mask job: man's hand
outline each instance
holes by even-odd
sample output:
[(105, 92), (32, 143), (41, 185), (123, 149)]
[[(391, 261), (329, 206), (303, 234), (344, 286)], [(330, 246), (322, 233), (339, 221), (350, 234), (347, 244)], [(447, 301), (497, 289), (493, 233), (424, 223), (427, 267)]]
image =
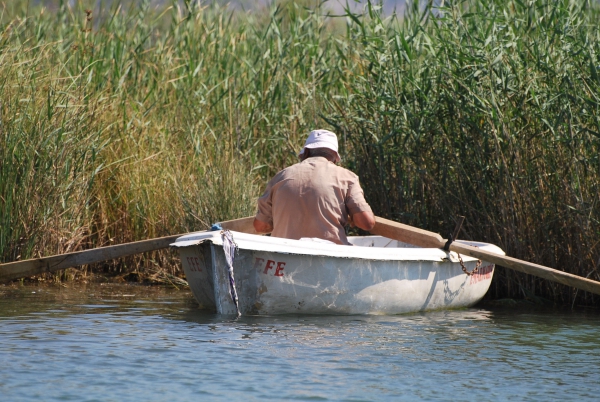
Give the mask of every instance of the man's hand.
[(375, 226), (375, 218), (374, 214), (370, 211), (364, 211), (353, 214), (349, 219), (350, 224), (353, 228), (355, 226), (359, 228), (364, 230), (369, 231)]
[(268, 233), (272, 232), (273, 228), (271, 224), (261, 221), (255, 218), (253, 222), (254, 229), (255, 229), (257, 233), (261, 234)]

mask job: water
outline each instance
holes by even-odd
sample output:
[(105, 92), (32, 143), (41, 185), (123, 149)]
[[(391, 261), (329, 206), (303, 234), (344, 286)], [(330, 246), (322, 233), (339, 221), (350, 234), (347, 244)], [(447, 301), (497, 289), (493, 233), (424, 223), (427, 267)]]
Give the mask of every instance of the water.
[(2, 401), (96, 401), (297, 400), (465, 400), (469, 401), (520, 400), (597, 400), (600, 386), (600, 314), (587, 312), (525, 311), (521, 308), (483, 308), (394, 316), (285, 316), (232, 318), (198, 311), (189, 291), (121, 285), (78, 285), (71, 287), (0, 287), (0, 397)]

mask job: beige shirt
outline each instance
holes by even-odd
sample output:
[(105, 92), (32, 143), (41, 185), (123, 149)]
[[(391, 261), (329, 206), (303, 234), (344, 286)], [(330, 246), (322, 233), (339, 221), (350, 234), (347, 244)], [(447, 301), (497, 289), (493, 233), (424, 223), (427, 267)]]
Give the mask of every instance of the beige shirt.
[(333, 164), (323, 157), (312, 157), (281, 171), (270, 180), (264, 194), (259, 198), (256, 219), (273, 225), (272, 236), (293, 239), (299, 239), (303, 237), (314, 237), (332, 241), (339, 244), (349, 244), (343, 227), (348, 223), (348, 214), (352, 215), (359, 212), (372, 210), (366, 201), (357, 175), (346, 169)]

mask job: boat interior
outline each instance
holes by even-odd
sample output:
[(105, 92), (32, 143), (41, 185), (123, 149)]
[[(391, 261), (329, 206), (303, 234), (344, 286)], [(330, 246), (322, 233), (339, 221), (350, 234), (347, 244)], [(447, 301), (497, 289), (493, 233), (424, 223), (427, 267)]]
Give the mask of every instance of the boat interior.
[(348, 241), (355, 246), (366, 247), (389, 248), (420, 248), (416, 246), (396, 240), (390, 239), (386, 237), (380, 236), (349, 236)]

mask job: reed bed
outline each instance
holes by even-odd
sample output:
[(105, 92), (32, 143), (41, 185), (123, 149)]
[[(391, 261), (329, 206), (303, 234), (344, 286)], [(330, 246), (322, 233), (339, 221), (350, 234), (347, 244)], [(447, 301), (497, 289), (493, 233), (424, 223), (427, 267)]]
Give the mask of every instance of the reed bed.
[[(175, 2), (164, 8), (147, 1), (124, 5), (114, 4), (100, 15), (84, 1), (70, 7), (68, 2), (58, 2), (53, 12), (42, 8), (32, 9), (12, 3), (4, 8), (2, 19), (1, 65), (3, 110), (2, 221), (1, 259), (7, 261), (208, 228), (212, 222), (252, 215), (264, 178), (295, 160), (297, 146), (307, 131), (318, 123), (317, 87), (324, 79), (318, 77), (327, 66), (325, 40), (326, 18), (317, 12), (290, 4), (249, 15), (240, 15), (215, 5), (205, 8), (195, 4)], [(179, 266), (168, 251), (93, 268), (97, 272), (138, 277), (137, 271), (165, 267), (174, 275)]]
[[(366, 187), (367, 197), (379, 213), (447, 234), (453, 225), (449, 218), (461, 215), (467, 217), (462, 236), (496, 243), (512, 256), (600, 280), (600, 158), (600, 53), (597, 4), (590, 1), (470, 1), (442, 2), (442, 6), (411, 4), (400, 25), (372, 12), (368, 20), (354, 19), (347, 32), (347, 64), (360, 73), (347, 75), (346, 84), (352, 90), (345, 99), (331, 102), (338, 112), (328, 119), (347, 135), (347, 146), (354, 150), (350, 164), (370, 186)], [(496, 275), (491, 296), (525, 297), (536, 301), (540, 297), (567, 303), (598, 303), (597, 297), (566, 292), (562, 286), (501, 269)]]
[[(343, 163), (360, 175), (367, 198), (377, 214), (445, 234), (452, 229), (454, 216), (467, 216), (462, 237), (497, 243), (510, 255), (599, 280), (600, 259), (600, 120), (599, 115), (600, 53), (597, 4), (584, 1), (473, 1), (409, 4), (402, 16), (383, 16), (377, 6), (369, 3), (363, 11), (332, 16), (326, 2), (284, 2), (246, 13), (196, 2), (173, 2), (163, 6), (146, 0), (110, 4), (97, 10), (92, 1), (58, 2), (47, 10), (20, 2), (0, 6), (0, 258), (2, 262), (208, 228), (212, 222), (253, 215), (257, 198), (271, 174), (292, 163), (307, 132), (316, 127), (332, 128), (340, 135)], [(598, 298), (525, 275), (499, 269), (489, 296), (552, 300), (557, 303), (598, 305)], [(159, 280), (181, 276), (177, 261), (169, 250), (90, 267), (96, 275)]]

